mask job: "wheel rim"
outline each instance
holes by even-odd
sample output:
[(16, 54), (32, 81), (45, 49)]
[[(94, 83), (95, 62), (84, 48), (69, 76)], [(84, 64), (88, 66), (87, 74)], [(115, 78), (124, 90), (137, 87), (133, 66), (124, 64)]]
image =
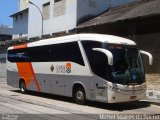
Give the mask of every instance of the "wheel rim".
[(76, 95), (76, 96), (78, 100), (83, 100), (84, 96), (82, 91), (78, 91)]

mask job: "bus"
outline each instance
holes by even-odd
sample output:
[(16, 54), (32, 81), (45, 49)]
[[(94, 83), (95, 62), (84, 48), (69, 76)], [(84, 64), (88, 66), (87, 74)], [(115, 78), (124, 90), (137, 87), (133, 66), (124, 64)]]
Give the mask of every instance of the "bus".
[(111, 35), (95, 34), (76, 34), (67, 36), (42, 40), (17, 46), (9, 47), (7, 53), (7, 84), (13, 87), (20, 88), (21, 93), (25, 93), (27, 90), (46, 93), (63, 96), (72, 97), (77, 104), (85, 104), (86, 100), (97, 101), (107, 103), (114, 103), (134, 101), (141, 100), (145, 98), (146, 89), (145, 72), (141, 54), (148, 56), (149, 64), (152, 65), (153, 59), (151, 54), (145, 51), (139, 50), (135, 42), (128, 39), (116, 36)]

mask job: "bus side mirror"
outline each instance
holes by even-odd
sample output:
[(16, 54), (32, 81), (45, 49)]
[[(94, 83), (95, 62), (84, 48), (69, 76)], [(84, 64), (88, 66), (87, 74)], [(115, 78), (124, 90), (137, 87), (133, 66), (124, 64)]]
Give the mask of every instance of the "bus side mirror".
[(104, 53), (107, 57), (108, 61), (109, 66), (110, 65), (113, 65), (113, 57), (112, 53), (108, 50), (101, 48), (93, 48), (92, 50)]
[(148, 56), (149, 58), (149, 65), (152, 65), (153, 63), (153, 59), (152, 55), (148, 52), (140, 50), (140, 53)]

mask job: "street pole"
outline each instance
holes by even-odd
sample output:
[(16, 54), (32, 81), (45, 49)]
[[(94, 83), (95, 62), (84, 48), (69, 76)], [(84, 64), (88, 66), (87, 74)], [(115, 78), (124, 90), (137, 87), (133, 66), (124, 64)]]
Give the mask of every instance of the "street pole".
[(42, 24), (41, 37), (42, 39), (43, 37), (43, 17), (42, 13), (40, 9), (37, 5), (32, 2), (28, 0), (29, 1), (25, 1), (28, 3), (35, 6), (39, 11), (41, 16)]

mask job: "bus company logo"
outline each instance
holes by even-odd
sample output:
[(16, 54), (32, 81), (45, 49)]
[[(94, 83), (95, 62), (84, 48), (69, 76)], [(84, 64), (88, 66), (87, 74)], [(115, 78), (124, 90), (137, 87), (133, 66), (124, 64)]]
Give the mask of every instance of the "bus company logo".
[(67, 73), (71, 73), (71, 63), (67, 63), (66, 66), (66, 71)]
[(71, 63), (66, 63), (66, 65), (57, 65), (56, 68), (56, 72), (59, 73), (71, 73)]
[(54, 68), (53, 64), (50, 68), (50, 69), (53, 73), (54, 70)]

